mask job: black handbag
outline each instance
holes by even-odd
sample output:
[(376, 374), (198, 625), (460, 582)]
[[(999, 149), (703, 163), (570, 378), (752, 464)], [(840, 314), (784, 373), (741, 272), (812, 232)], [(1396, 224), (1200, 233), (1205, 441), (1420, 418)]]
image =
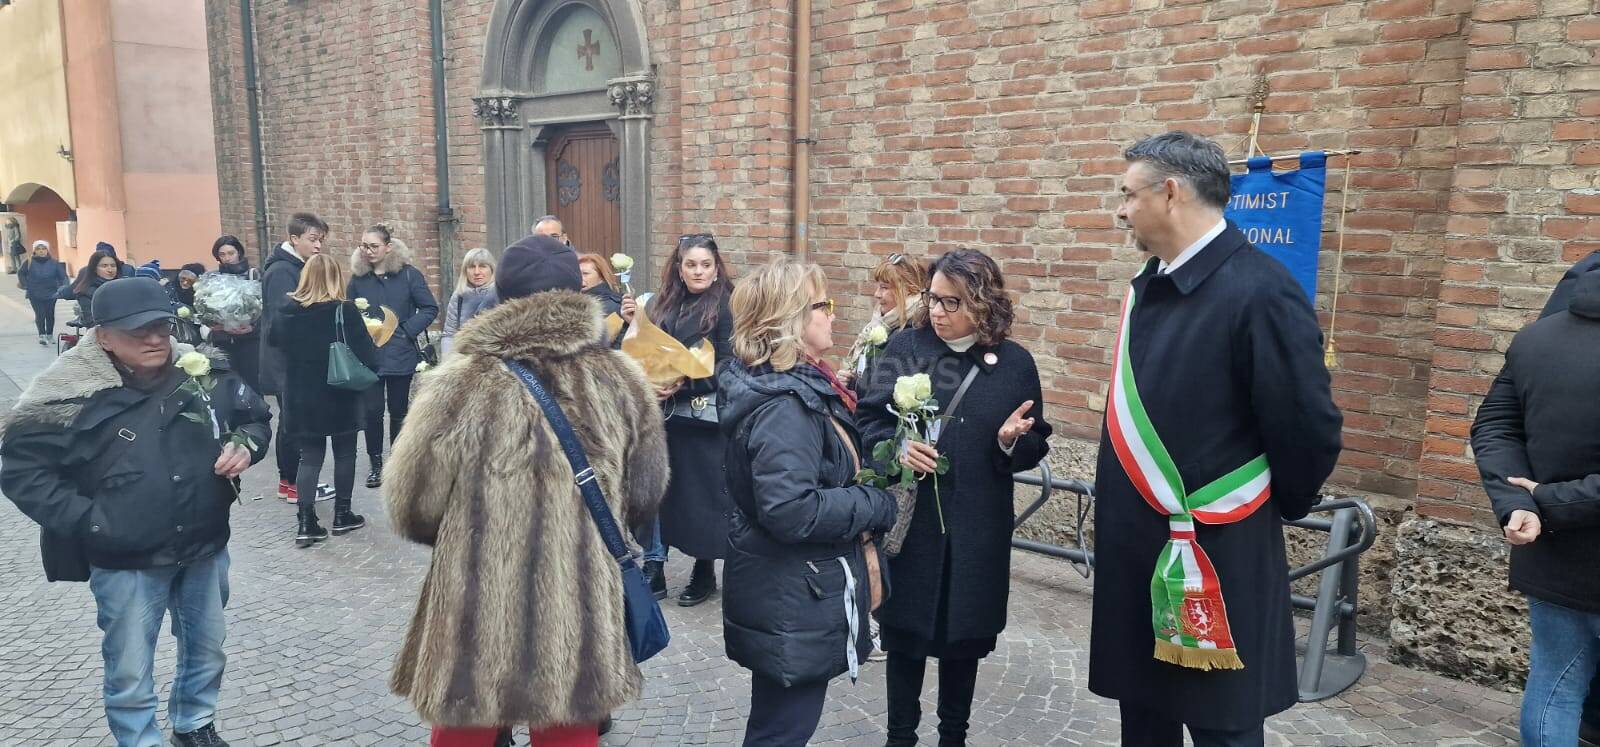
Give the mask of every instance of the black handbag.
[(707, 427), (717, 427), (719, 423), (717, 391), (695, 395), (682, 392), (673, 395), (664, 406), (665, 420), (681, 422), (688, 422)]
[(590, 514), (608, 550), (620, 565), (625, 607), (625, 624), (634, 660), (641, 663), (662, 651), (670, 641), (670, 633), (658, 603), (633, 555), (629, 552), (617, 523), (607, 504), (586, 455), (562, 409), (544, 388), (533, 372), (520, 362), (507, 360), (506, 365), (524, 384), (539, 404), (569, 461), (577, 484)]

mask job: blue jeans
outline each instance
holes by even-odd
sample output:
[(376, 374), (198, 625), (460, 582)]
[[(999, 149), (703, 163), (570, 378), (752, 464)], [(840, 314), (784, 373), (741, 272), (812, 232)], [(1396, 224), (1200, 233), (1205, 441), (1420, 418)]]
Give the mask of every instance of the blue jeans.
[(1521, 736), (1525, 747), (1568, 747), (1577, 743), (1581, 710), (1591, 682), (1600, 666), (1600, 614), (1582, 612), (1541, 600), (1529, 598), (1532, 634), (1531, 667), (1521, 711)]
[(171, 611), (173, 634), (177, 642), (176, 669), (169, 705), (169, 719), (176, 732), (190, 732), (212, 723), (225, 664), (223, 610), (227, 602), (229, 557), (225, 548), (214, 555), (188, 566), (137, 570), (92, 569), (90, 587), (98, 607), (98, 626), (104, 633), (102, 652), (104, 663), (104, 698), (108, 724), (118, 747), (158, 747), (164, 742), (156, 718), (158, 702), (153, 675), (156, 644), (165, 612)]
[(642, 552), (641, 562), (666, 562), (669, 552), (662, 542), (659, 520), (652, 523), (649, 532), (644, 534), (635, 534), (635, 539), (639, 542)]

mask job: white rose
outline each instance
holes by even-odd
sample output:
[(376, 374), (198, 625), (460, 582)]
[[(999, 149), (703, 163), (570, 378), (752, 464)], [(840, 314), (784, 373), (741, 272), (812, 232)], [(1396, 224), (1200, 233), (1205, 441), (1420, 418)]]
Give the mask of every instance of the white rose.
[(194, 314), (186, 305), (178, 308), (177, 315), (181, 318), (188, 319)]
[(614, 269), (618, 272), (627, 272), (631, 270), (634, 265), (634, 260), (628, 255), (622, 253), (618, 253), (609, 258)]
[(353, 302), (358, 309), (362, 311), (366, 311), (370, 305), (369, 301), (363, 297), (357, 297)]
[(919, 403), (924, 402), (932, 398), (932, 392), (931, 379), (929, 375), (925, 373), (921, 373), (910, 377), (913, 383), (913, 388), (912, 392), (916, 399)]
[(872, 345), (882, 345), (887, 341), (888, 331), (883, 325), (875, 325), (868, 330), (866, 337), (866, 341)]
[(920, 404), (921, 400), (915, 395), (916, 384), (913, 376), (902, 376), (896, 380), (894, 388), (893, 397), (896, 407), (903, 413), (916, 409)]
[(430, 370), (431, 366), (425, 361), (422, 361), (417, 364), (415, 371), (418, 373), (422, 373)]
[(191, 351), (180, 356), (176, 362), (177, 367), (181, 368), (186, 374), (192, 377), (206, 376), (210, 371), (211, 367), (210, 360), (203, 354), (196, 351)]

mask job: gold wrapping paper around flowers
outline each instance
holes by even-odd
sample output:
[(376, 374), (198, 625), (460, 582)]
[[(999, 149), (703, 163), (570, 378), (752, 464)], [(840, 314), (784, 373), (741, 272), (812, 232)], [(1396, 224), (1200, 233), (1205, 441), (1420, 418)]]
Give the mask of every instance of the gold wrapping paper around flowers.
[[(687, 347), (654, 324), (642, 310), (643, 304), (622, 343), (621, 350), (641, 364), (651, 385), (659, 388), (667, 386), (681, 378), (702, 379), (710, 377), (714, 373), (715, 351), (708, 340), (702, 340), (692, 348)], [(609, 339), (614, 339), (624, 321), (615, 313), (605, 320)]]
[(381, 320), (370, 317), (363, 314), (363, 322), (376, 347), (383, 347), (393, 336), (398, 327), (399, 322), (397, 314), (386, 306), (379, 306), (383, 316)]

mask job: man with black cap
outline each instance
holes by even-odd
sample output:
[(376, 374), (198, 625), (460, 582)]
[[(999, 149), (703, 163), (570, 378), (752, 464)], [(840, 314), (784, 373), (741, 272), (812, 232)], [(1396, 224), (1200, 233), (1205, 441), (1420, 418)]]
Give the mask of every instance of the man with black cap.
[(100, 324), (36, 378), (0, 424), (0, 490), (40, 527), (45, 573), (51, 581), (89, 581), (103, 634), (104, 696), (108, 725), (118, 747), (145, 747), (163, 742), (156, 716), (158, 699), (152, 674), (156, 643), (165, 610), (171, 609), (179, 661), (168, 712), (178, 747), (226, 745), (212, 725), (225, 662), (223, 609), (228, 598), (229, 513), (240, 473), (265, 455), (270, 433), (270, 413), (264, 401), (230, 370), (221, 354), (197, 351), (171, 339), (175, 316), (167, 292), (153, 279), (133, 278), (109, 281), (94, 296), (91, 310)]

